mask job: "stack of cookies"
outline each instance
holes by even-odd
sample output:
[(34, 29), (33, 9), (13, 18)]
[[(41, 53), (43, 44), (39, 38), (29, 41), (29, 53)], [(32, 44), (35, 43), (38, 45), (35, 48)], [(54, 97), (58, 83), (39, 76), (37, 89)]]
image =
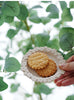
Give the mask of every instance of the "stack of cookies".
[(32, 54), (28, 57), (28, 66), (34, 70), (35, 70), (35, 71), (39, 76), (44, 77), (48, 77), (56, 73), (57, 69), (56, 63), (52, 60), (48, 58), (50, 57), (46, 56), (48, 55), (42, 52), (36, 52)]

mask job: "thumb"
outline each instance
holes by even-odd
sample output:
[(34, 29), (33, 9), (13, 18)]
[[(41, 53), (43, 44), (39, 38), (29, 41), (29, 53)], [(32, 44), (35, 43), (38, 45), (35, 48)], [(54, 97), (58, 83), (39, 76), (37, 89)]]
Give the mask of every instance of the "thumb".
[(67, 63), (59, 66), (59, 68), (65, 71), (74, 71), (74, 62), (69, 62), (71, 63)]

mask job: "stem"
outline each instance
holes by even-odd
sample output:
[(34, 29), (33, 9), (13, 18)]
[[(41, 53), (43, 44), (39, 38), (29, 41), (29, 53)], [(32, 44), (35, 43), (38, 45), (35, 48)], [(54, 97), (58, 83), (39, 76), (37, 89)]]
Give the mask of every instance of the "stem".
[(30, 32), (30, 28), (27, 22), (27, 20), (24, 20), (24, 22), (27, 28), (28, 32)]
[(42, 100), (42, 97), (40, 93), (39, 96), (39, 100)]

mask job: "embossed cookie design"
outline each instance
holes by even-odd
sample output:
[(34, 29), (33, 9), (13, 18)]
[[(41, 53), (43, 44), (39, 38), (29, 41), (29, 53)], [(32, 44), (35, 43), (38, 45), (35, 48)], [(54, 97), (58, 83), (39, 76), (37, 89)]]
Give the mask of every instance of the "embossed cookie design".
[(44, 68), (48, 65), (49, 61), (49, 59), (47, 55), (45, 53), (41, 52), (36, 52), (34, 53), (28, 57), (28, 63), (29, 67), (31, 67), (33, 69), (40, 69)]
[(48, 64), (45, 68), (41, 69), (35, 70), (38, 74), (39, 75), (43, 77), (48, 77), (54, 74), (55, 74), (56, 70), (57, 72), (57, 67), (55, 62), (53, 60), (49, 59), (49, 63)]

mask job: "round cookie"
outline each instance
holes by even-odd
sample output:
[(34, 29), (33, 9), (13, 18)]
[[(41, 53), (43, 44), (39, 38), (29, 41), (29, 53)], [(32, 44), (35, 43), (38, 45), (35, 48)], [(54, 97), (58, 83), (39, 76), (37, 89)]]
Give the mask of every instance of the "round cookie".
[(53, 60), (49, 59), (49, 63), (48, 63), (47, 67), (43, 68), (44, 69), (34, 70), (38, 73), (37, 74), (43, 77), (48, 77), (54, 74), (55, 74), (56, 70), (57, 72), (57, 67), (55, 62)]
[(47, 55), (45, 53), (41, 52), (36, 52), (34, 53), (28, 57), (28, 63), (29, 67), (31, 67), (33, 69), (40, 69), (44, 68), (48, 65), (49, 61), (49, 59)]

